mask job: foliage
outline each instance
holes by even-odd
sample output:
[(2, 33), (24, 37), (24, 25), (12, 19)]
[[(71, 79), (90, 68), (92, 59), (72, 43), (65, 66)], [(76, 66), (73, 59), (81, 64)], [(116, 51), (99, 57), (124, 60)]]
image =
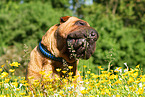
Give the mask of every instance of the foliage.
[[(144, 59), (145, 61), (145, 46), (144, 33), (142, 29), (139, 28), (143, 28), (144, 30), (143, 26), (139, 26), (140, 24), (134, 27), (136, 20), (133, 25), (131, 22), (128, 27), (123, 23), (127, 23), (121, 18), (125, 16), (118, 16), (118, 14), (114, 15), (113, 14), (108, 12), (106, 15), (106, 10), (103, 5), (98, 3), (94, 3), (92, 6), (88, 6), (86, 5), (82, 6), (82, 11), (84, 20), (88, 21), (90, 25), (96, 29), (99, 33), (100, 36), (98, 41), (97, 42), (96, 50), (94, 55), (93, 56), (94, 59), (93, 62), (96, 65), (101, 65), (105, 67), (107, 70), (107, 64), (110, 62), (107, 57), (108, 55), (112, 55), (113, 59), (112, 61), (111, 59), (111, 68), (113, 68), (116, 66), (122, 66), (123, 63), (127, 62), (130, 67), (136, 64), (140, 64), (144, 65), (145, 64)], [(112, 54), (109, 54), (110, 50), (112, 50), (113, 48)], [(144, 17), (143, 16), (141, 17), (142, 21)], [(139, 22), (140, 20), (140, 19), (138, 20)], [(94, 67), (93, 65), (92, 68)]]
[(30, 44), (27, 46), (31, 46), (33, 47), (37, 45), (38, 41), (40, 41), (45, 32), (53, 25), (57, 23), (59, 23), (59, 19), (61, 16), (70, 15), (71, 15), (71, 12), (69, 10), (65, 10), (65, 12), (58, 10), (53, 10), (49, 2), (45, 3), (39, 2), (34, 2), (19, 4), (12, 2), (7, 2), (9, 3), (4, 3), (4, 5), (1, 4), (3, 8), (1, 8), (0, 17), (0, 37), (2, 42), (2, 46), (8, 46), (16, 44), (14, 43)]
[[(85, 3), (80, 4), (79, 0), (72, 0), (73, 10), (77, 10), (75, 15), (77, 15), (81, 17), (88, 22), (91, 26), (97, 30), (100, 36), (97, 42), (96, 46), (96, 50), (92, 57), (88, 61), (84, 60), (80, 60), (79, 68), (83, 68), (81, 66), (85, 64), (91, 68), (93, 72), (96, 72), (97, 66), (102, 65), (107, 71), (108, 67), (108, 64), (110, 64), (110, 68), (114, 68), (118, 66), (124, 67), (123, 63), (128, 63), (128, 66), (131, 67), (137, 64), (141, 64), (142, 68), (145, 63), (145, 29), (144, 24), (145, 26), (145, 20), (144, 7), (145, 3), (144, 0), (94, 0), (93, 5), (85, 5)], [(36, 46), (41, 39), (45, 32), (53, 25), (59, 23), (59, 19), (61, 16), (72, 15), (72, 11), (69, 8), (70, 5), (68, 0), (23, 0), (23, 2), (20, 0), (3, 0), (0, 4), (0, 62), (4, 64), (7, 59), (11, 61), (18, 61), (22, 63), (25, 68), (29, 58), (29, 54), (32, 49)], [(28, 46), (28, 49), (26, 49), (27, 56), (23, 57), (25, 55), (24, 51), (24, 44)]]
[(69, 4), (68, 0), (51, 0), (52, 7), (55, 8), (65, 8), (62, 10), (64, 10), (69, 7), (70, 4)]
[[(15, 68), (19, 68), (20, 64), (17, 62), (13, 62), (9, 64), (7, 64), (9, 68), (10, 69), (6, 72), (4, 68), (5, 65), (2, 65), (0, 69), (0, 88), (1, 92), (0, 95), (1, 97), (14, 96), (28, 97), (37, 96), (42, 97), (46, 96), (47, 97), (51, 96), (74, 97), (80, 96), (85, 97), (97, 97), (97, 96), (101, 97), (118, 96), (122, 97), (133, 96), (131, 97), (138, 96), (136, 97), (141, 96), (141, 97), (145, 96), (145, 75), (143, 75), (139, 64), (138, 66), (137, 64), (136, 68), (132, 69), (129, 70), (128, 66), (126, 69), (122, 69), (122, 67), (118, 67), (114, 70), (106, 71), (100, 66), (98, 66), (98, 74), (96, 74), (92, 73), (90, 69), (86, 66), (83, 66), (84, 75), (80, 77), (84, 78), (81, 80), (79, 75), (74, 76), (76, 77), (72, 77), (72, 74), (71, 69), (74, 67), (69, 67), (70, 71), (69, 73), (69, 77), (65, 78), (61, 78), (57, 77), (55, 79), (51, 79), (49, 76), (51, 75), (52, 71), (50, 71), (47, 75), (45, 71), (42, 71), (38, 72), (42, 75), (43, 81), (36, 80), (32, 83), (31, 87), (33, 87), (33, 91), (30, 91), (30, 88), (28, 83), (27, 82), (25, 77), (15, 77)], [(56, 69), (57, 73), (61, 72), (66, 73), (60, 69)], [(35, 77), (29, 77), (29, 79), (33, 79)], [(45, 90), (42, 90), (43, 87), (45, 87)], [(78, 71), (82, 74), (82, 71)], [(113, 73), (115, 72), (116, 74)], [(76, 81), (75, 83), (73, 82)]]

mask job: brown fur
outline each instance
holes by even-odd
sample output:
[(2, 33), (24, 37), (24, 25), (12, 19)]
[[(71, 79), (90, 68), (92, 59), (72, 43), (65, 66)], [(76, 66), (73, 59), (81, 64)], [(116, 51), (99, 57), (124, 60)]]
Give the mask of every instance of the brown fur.
[[(73, 66), (72, 72), (74, 76), (77, 72), (77, 68), (78, 60), (76, 61), (74, 58), (70, 59), (70, 57), (67, 51), (66, 39), (68, 34), (72, 32), (72, 30), (74, 30), (78, 28), (78, 26), (73, 24), (77, 21), (79, 20), (81, 19), (79, 19), (75, 17), (70, 17), (68, 16), (64, 18), (60, 18), (60, 24), (57, 24), (51, 27), (42, 38), (42, 40), (41, 42), (47, 49), (49, 51), (54, 55), (57, 57), (61, 57), (67, 61), (68, 63), (68, 65)], [(49, 71), (53, 71), (52, 75), (49, 77), (54, 78), (56, 74), (56, 76), (59, 76), (57, 72), (56, 71), (57, 68), (62, 68), (63, 66), (62, 62), (55, 61), (45, 57), (45, 56), (41, 54), (41, 53), (37, 47), (38, 46), (36, 46), (31, 53), (30, 57), (30, 61), (28, 65), (28, 69), (27, 78), (32, 76), (36, 78), (32, 79), (28, 79), (28, 81), (30, 84), (34, 81), (32, 80), (40, 80), (41, 78), (41, 74), (40, 76), (39, 72), (45, 70), (46, 75)], [(85, 22), (89, 28), (89, 24), (85, 21), (81, 20), (81, 21)]]

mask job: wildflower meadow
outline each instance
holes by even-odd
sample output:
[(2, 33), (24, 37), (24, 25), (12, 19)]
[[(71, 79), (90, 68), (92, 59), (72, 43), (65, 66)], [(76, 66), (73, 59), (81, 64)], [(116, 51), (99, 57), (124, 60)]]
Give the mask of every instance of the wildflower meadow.
[[(0, 0), (0, 97), (145, 97), (145, 30), (145, 0)], [(75, 16), (79, 18), (88, 22), (90, 26), (94, 28), (99, 34), (99, 39), (97, 40), (95, 52), (94, 53), (89, 60), (79, 61), (78, 67), (79, 75), (73, 76), (72, 70), (72, 66), (68, 67), (70, 72), (68, 73), (69, 77), (66, 78), (56, 77), (52, 80), (50, 76), (52, 72), (45, 74), (45, 71), (38, 72), (42, 75), (42, 81), (34, 80), (34, 82), (31, 86), (33, 87), (33, 91), (30, 90), (30, 85), (29, 85), (25, 76), (27, 66), (30, 59), (30, 53), (38, 44), (41, 40), (43, 36), (53, 25), (60, 24), (60, 18), (64, 16)], [(57, 72), (64, 73), (64, 76), (66, 72), (57, 67)], [(29, 79), (34, 79), (35, 77), (29, 77)]]
[[(137, 67), (132, 68), (128, 68), (126, 63), (123, 64), (126, 66), (126, 69), (122, 69), (122, 67), (118, 67), (117, 66), (115, 70), (110, 70), (109, 68), (106, 72), (102, 66), (97, 67), (99, 71), (98, 74), (91, 73), (91, 69), (90, 69), (85, 65), (83, 66), (83, 70), (78, 72), (81, 74), (76, 76), (72, 77), (72, 74), (71, 69), (74, 67), (70, 66), (68, 68), (70, 69), (69, 76), (70, 77), (64, 78), (60, 78), (56, 77), (55, 79), (52, 79), (48, 76), (52, 73), (50, 70), (49, 74), (45, 74), (44, 70), (40, 72), (44, 80), (42, 81), (34, 80), (34, 82), (31, 86), (35, 89), (32, 91), (30, 90), (29, 85), (25, 77), (21, 77), (15, 76), (15, 70), (17, 67), (18, 69), (21, 64), (17, 62), (13, 62), (9, 64), (5, 64), (1, 65), (0, 72), (0, 91), (1, 89), (0, 97), (51, 97), (145, 97), (145, 76), (142, 72), (140, 65), (135, 66)], [(61, 69), (57, 69), (57, 72), (61, 72), (66, 73), (66, 71), (61, 71)], [(8, 66), (9, 69), (7, 70), (4, 69), (5, 66)], [(33, 79), (35, 77), (29, 77), (29, 79)], [(80, 76), (81, 76), (81, 79), (77, 80)], [(55, 80), (55, 83), (52, 82)]]

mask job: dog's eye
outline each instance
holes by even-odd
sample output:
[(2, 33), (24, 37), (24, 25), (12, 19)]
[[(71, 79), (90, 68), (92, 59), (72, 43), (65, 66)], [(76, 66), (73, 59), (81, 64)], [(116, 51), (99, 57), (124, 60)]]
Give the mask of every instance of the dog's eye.
[(82, 22), (80, 22), (80, 25), (86, 25)]
[(78, 21), (74, 24), (81, 26), (87, 25), (86, 24), (86, 23), (82, 21)]

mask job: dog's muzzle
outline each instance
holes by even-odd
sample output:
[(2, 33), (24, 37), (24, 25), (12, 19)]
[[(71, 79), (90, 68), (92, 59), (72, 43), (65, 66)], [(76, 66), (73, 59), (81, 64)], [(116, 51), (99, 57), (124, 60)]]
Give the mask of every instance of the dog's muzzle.
[(92, 54), (94, 53), (96, 45), (96, 42), (99, 37), (98, 32), (96, 30), (91, 27), (82, 27), (80, 28), (79, 26), (79, 28), (73, 31), (67, 36), (67, 40), (68, 48), (71, 58), (72, 56), (76, 58), (89, 59)]

